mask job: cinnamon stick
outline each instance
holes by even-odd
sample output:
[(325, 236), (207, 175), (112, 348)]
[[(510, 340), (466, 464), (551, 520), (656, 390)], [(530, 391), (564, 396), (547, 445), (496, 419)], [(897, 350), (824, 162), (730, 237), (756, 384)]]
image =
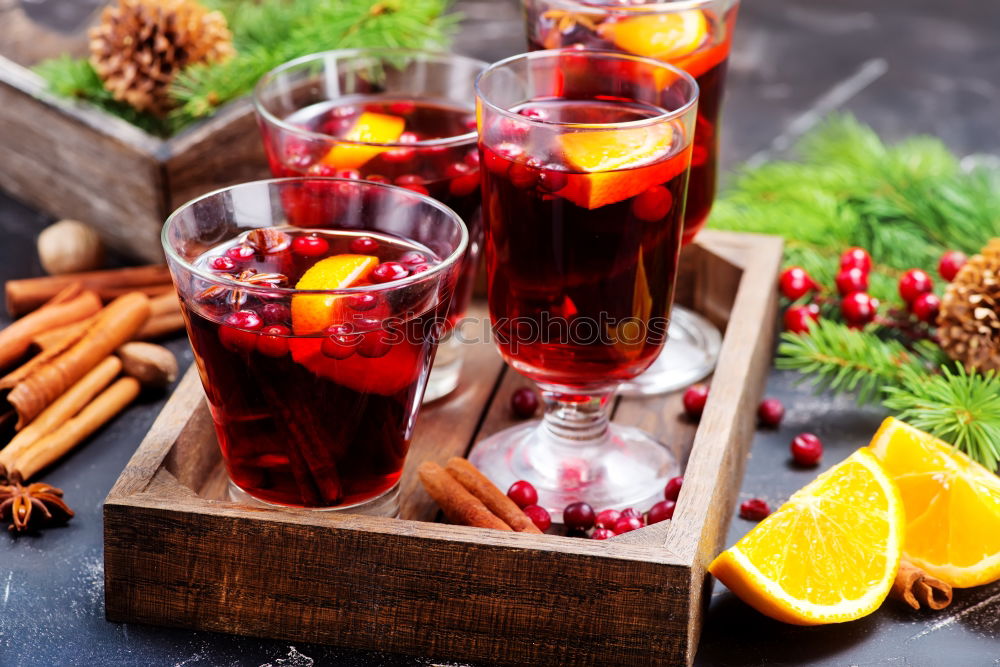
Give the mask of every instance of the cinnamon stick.
[(494, 514), (517, 532), (541, 533), (528, 516), (502, 491), (465, 458), (453, 457), (446, 463), (445, 470), (468, 491), (477, 498)]
[(81, 291), (78, 285), (70, 285), (50, 300), (46, 305), (16, 321), (0, 331), (0, 368), (7, 366), (21, 357), (28, 351), (34, 337), (38, 334), (83, 320), (100, 310), (102, 304), (96, 293), (89, 291)]
[(160, 295), (150, 299), (150, 317), (154, 317), (181, 312), (181, 305), (180, 300), (175, 290)]
[(130, 340), (149, 317), (149, 299), (141, 293), (131, 293), (117, 299), (103, 309), (91, 326), (81, 338), (64, 351), (34, 368), (9, 391), (6, 399), (18, 413), (19, 419), (17, 428), (22, 428), (73, 384), (122, 344)]
[(951, 605), (953, 591), (950, 585), (923, 571), (904, 557), (901, 561), (899, 569), (890, 592), (890, 597), (903, 601), (915, 610), (919, 610), (923, 607), (933, 610), (939, 610)]
[(134, 337), (137, 340), (152, 340), (176, 334), (184, 330), (185, 322), (183, 315), (179, 311), (174, 313), (167, 313), (150, 317), (142, 328), (138, 331)]
[(141, 384), (136, 379), (129, 377), (122, 377), (100, 394), (74, 417), (52, 432), (37, 441), (18, 457), (11, 467), (11, 474), (19, 474), (22, 479), (27, 480), (39, 471), (53, 463), (88, 437), (122, 410), (138, 396)]
[(78, 282), (84, 289), (95, 291), (104, 301), (109, 301), (130, 291), (141, 291), (145, 293), (163, 294), (173, 289), (169, 272), (166, 266), (162, 265), (145, 266), (106, 270), (8, 281), (5, 286), (7, 307), (8, 311), (13, 318), (36, 309), (68, 286)]
[(44, 352), (51, 349), (58, 348), (65, 349), (67, 340), (78, 340), (89, 329), (96, 317), (91, 315), (91, 317), (80, 321), (37, 334), (32, 341), (33, 346)]
[(56, 429), (79, 412), (84, 407), (118, 375), (122, 368), (122, 363), (118, 357), (110, 356), (103, 360), (43, 411), (14, 437), (0, 452), (0, 465), (10, 470), (18, 458), (38, 440)]
[(443, 468), (435, 462), (425, 461), (418, 468), (417, 472), (425, 489), (441, 508), (447, 518), (454, 523), (470, 526), (511, 531), (511, 527), (488, 509), (485, 504), (473, 495)]

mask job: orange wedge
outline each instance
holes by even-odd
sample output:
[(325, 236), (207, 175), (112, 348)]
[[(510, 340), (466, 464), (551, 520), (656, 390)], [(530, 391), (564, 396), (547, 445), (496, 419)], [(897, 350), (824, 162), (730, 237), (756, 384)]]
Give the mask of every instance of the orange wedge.
[(1000, 579), (1000, 478), (947, 443), (894, 418), (887, 418), (868, 446), (899, 486), (906, 514), (906, 539), (904, 551), (908, 559), (920, 568), (955, 587), (969, 587), (985, 584)]
[(643, 15), (616, 21), (605, 21), (598, 26), (597, 32), (602, 38), (612, 42), (618, 48), (629, 53), (667, 61), (684, 56), (696, 50), (704, 42), (708, 32), (708, 23), (703, 13), (699, 10), (687, 10), (675, 12)]
[(792, 624), (809, 625), (849, 621), (864, 616), (875, 610), (888, 595), (897, 571), (903, 547), (904, 513), (899, 491), (873, 454), (864, 447), (801, 489), (777, 510), (711, 563), (708, 570), (744, 601), (770, 617)]
[[(345, 142), (391, 143), (397, 141), (405, 130), (405, 119), (396, 116), (365, 111), (359, 116), (352, 127), (341, 139)], [(369, 146), (337, 142), (322, 159), (322, 163), (342, 169), (357, 169), (379, 154), (391, 148), (376, 146)]]
[[(328, 290), (348, 288), (361, 282), (379, 262), (378, 258), (373, 256), (346, 254), (339, 254), (318, 261), (303, 274), (296, 285), (296, 289), (305, 290)], [(318, 294), (293, 296), (291, 305), (293, 332), (298, 336), (321, 332), (336, 321), (337, 301), (344, 297), (332, 295)]]

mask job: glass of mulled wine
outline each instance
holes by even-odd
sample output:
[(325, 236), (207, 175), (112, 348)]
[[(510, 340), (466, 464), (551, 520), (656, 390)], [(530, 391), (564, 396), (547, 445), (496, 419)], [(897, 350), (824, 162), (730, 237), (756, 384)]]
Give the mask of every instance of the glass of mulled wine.
[(296, 178), (247, 183), (220, 190), (185, 204), (167, 219), (161, 238), (179, 297), (234, 497), (283, 506), (350, 510), (354, 512), (389, 515), (398, 513), (398, 485), (419, 405), (468, 242), (467, 228), (456, 214), (432, 198), (401, 188), (355, 180)]
[[(684, 244), (690, 243), (706, 222), (715, 196), (717, 175), (720, 115), (728, 58), (740, 0), (524, 0), (529, 49), (547, 49), (574, 46), (618, 51), (658, 59), (684, 69), (696, 79), (700, 92), (684, 226)], [(657, 394), (677, 389), (703, 378), (714, 369), (721, 344), (721, 333), (708, 320), (683, 307), (675, 307), (665, 350), (649, 370), (623, 386), (622, 393), (633, 395)]]
[(361, 49), (321, 52), (291, 61), (266, 74), (255, 88), (254, 101), (271, 171), (276, 177), (297, 176), (336, 177), (394, 184), (436, 198), (457, 212), (469, 227), (470, 241), (447, 322), (447, 330), (436, 357), (424, 399), (425, 403), (449, 394), (459, 383), (462, 364), (461, 345), (452, 330), (464, 317), (472, 295), (482, 242), (478, 152), (476, 146), (473, 85), (476, 76), (487, 66), (484, 62), (452, 54), (396, 49)]
[(697, 106), (698, 84), (684, 71), (655, 60), (612, 52), (563, 49), (522, 54), (493, 65), (478, 78), (477, 91), (489, 308), (495, 340), (510, 367), (538, 383), (546, 403), (544, 419), (508, 429), (476, 444), (469, 459), (503, 489), (519, 478), (531, 482), (539, 492), (540, 503), (559, 517), (562, 508), (581, 499), (596, 507), (647, 506), (659, 496), (667, 479), (677, 473), (677, 462), (669, 449), (641, 430), (609, 422), (610, 400), (618, 385), (643, 372), (659, 354), (666, 337), (683, 232), (684, 209)]

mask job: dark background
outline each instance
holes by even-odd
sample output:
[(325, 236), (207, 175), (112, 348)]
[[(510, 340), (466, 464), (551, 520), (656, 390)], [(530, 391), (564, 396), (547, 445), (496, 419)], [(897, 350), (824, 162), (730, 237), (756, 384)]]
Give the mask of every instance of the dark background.
[[(919, 132), (937, 135), (960, 155), (1000, 153), (997, 119), (1000, 99), (1000, 2), (978, 0), (788, 1), (748, 0), (742, 8), (731, 60), (725, 118), (723, 167), (731, 170), (741, 163), (783, 155), (795, 138), (833, 110), (849, 110), (891, 142)], [(310, 665), (379, 666), (434, 664), (431, 660), (258, 639), (112, 623), (104, 620), (101, 508), (104, 497), (160, 409), (164, 399), (150, 398), (126, 412), (46, 475), (46, 481), (63, 488), (77, 516), (67, 527), (16, 539), (0, 535), (0, 665), (275, 665), (306, 667)], [(876, 614), (850, 624), (811, 628), (787, 626), (758, 615), (717, 584), (696, 662), (705, 665), (898, 665), (962, 667), (1000, 665), (1000, 584), (957, 592), (953, 606), (941, 613), (917, 613), (889, 600)], [(768, 394), (782, 399), (789, 411), (781, 430), (758, 432), (740, 497), (761, 496), (776, 506), (816, 474), (789, 466), (788, 441), (805, 429), (819, 434), (827, 446), (824, 468), (867, 442), (883, 416), (877, 410), (856, 408), (849, 399), (813, 396), (786, 373), (771, 372)], [(492, 61), (524, 49), (517, 5), (511, 0), (462, 0), (457, 7), (467, 16), (455, 50)], [(35, 236), (50, 219), (0, 194), (0, 280), (42, 274), (34, 252)], [(731, 544), (752, 526), (736, 517), (728, 533)], [(183, 339), (171, 344), (185, 367), (192, 359)], [(59, 7), (51, 0), (41, 0), (34, 9), (41, 16)]]

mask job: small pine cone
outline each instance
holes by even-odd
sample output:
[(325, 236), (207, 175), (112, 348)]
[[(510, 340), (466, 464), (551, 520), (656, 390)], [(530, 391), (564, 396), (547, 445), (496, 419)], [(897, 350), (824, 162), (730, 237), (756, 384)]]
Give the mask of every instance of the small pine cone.
[(140, 111), (149, 111), (159, 115), (166, 113), (172, 106), (167, 89), (177, 73), (189, 65), (201, 62), (221, 62), (232, 56), (234, 52), (225, 18), (220, 12), (208, 10), (193, 0), (118, 0), (117, 5), (105, 7), (99, 24), (90, 31), (90, 60), (105, 86), (117, 100), (124, 101)]
[(938, 319), (938, 335), (942, 347), (950, 357), (963, 363), (967, 369), (983, 371), (994, 370), (1000, 371), (1000, 238), (995, 238), (980, 253), (970, 258), (948, 287), (942, 302)]

